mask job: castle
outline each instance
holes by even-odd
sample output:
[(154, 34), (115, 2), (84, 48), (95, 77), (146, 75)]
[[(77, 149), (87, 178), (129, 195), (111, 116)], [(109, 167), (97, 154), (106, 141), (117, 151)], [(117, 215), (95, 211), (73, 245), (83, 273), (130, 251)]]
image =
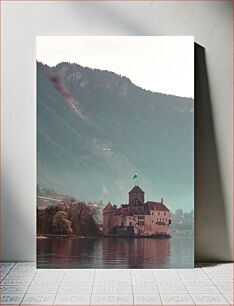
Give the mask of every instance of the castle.
[(144, 237), (159, 237), (166, 238), (170, 237), (169, 232), (169, 226), (171, 222), (170, 217), (170, 212), (168, 208), (163, 204), (163, 199), (159, 202), (154, 202), (150, 201), (144, 202), (144, 192), (139, 186), (135, 186), (129, 193), (129, 204), (122, 204), (120, 208), (115, 205), (113, 205), (109, 202), (103, 210), (103, 235), (106, 236)]

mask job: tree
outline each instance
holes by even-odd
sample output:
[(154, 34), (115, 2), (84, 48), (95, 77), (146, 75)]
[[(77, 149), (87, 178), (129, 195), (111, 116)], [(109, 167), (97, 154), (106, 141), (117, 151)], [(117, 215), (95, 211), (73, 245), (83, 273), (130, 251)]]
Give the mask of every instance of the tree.
[(68, 214), (64, 211), (58, 211), (55, 215), (53, 219), (53, 227), (56, 234), (67, 235), (69, 235), (68, 236), (72, 234), (71, 222), (68, 218)]
[(46, 208), (44, 217), (44, 221), (46, 225), (45, 229), (45, 233), (51, 234), (53, 231), (53, 219), (56, 213), (57, 213), (57, 209), (56, 205), (50, 205)]
[(96, 223), (101, 223), (102, 208), (92, 203), (87, 203), (75, 201), (74, 199), (66, 199), (55, 205), (50, 205), (45, 209), (37, 209), (37, 234), (46, 234), (69, 235), (71, 234), (76, 235), (93, 236), (100, 235), (100, 230)]
[(73, 230), (76, 235), (84, 234), (83, 228), (87, 219), (91, 216), (91, 211), (89, 207), (89, 206), (84, 203), (80, 202), (73, 202), (73, 203), (67, 206), (67, 210), (69, 218), (72, 222), (72, 226)]
[(175, 217), (174, 215), (176, 223), (178, 224), (182, 222), (183, 216), (184, 214), (182, 209), (177, 209), (175, 213)]
[(81, 232), (83, 234), (87, 236), (92, 236), (99, 235), (100, 233), (98, 229), (97, 230), (97, 226), (92, 216), (88, 216), (85, 221), (82, 227)]
[(43, 234), (44, 234), (46, 230), (45, 217), (45, 212), (41, 210), (40, 211), (37, 207), (37, 233), (38, 235)]
[(193, 209), (189, 212), (189, 216), (192, 218), (194, 218), (194, 210)]

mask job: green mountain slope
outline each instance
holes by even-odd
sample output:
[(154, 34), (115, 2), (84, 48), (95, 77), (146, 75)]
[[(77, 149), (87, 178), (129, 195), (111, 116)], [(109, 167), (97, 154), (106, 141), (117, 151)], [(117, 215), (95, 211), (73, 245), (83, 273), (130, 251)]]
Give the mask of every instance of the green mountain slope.
[(128, 192), (133, 185), (132, 174), (139, 173), (139, 183), (145, 191), (148, 200), (160, 200), (162, 196), (171, 208), (192, 208), (193, 204), (193, 100), (191, 99), (150, 92), (135, 86), (129, 79), (107, 71), (96, 70), (74, 64), (62, 63), (53, 68), (37, 63), (37, 125), (38, 129), (37, 146), (37, 174), (38, 184), (43, 187), (52, 188), (58, 192), (73, 196), (83, 200), (104, 201), (110, 200), (114, 203), (118, 204), (127, 202)]

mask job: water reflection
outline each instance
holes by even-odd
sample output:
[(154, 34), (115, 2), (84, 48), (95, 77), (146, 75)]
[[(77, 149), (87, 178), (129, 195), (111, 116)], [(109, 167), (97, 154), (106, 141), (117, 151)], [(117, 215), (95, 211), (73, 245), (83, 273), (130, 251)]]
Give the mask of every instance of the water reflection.
[(189, 268), (193, 266), (193, 236), (174, 235), (171, 239), (117, 238), (76, 238), (66, 239), (50, 238), (37, 240), (37, 258), (38, 268), (126, 268), (167, 268), (184, 267)]

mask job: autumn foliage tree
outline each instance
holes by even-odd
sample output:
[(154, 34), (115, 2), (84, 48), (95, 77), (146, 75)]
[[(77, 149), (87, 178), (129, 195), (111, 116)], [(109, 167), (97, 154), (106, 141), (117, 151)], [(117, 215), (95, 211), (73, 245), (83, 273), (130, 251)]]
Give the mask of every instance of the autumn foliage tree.
[(72, 234), (71, 222), (68, 218), (68, 214), (64, 211), (58, 211), (53, 218), (53, 224), (54, 232), (57, 234), (64, 235), (68, 235), (68, 236)]
[(43, 234), (70, 235), (72, 234), (78, 236), (96, 236), (100, 234), (98, 227), (95, 221), (95, 211), (94, 207), (85, 203), (72, 200), (68, 201), (68, 200), (56, 205), (50, 205), (44, 210), (37, 209), (37, 234)]

